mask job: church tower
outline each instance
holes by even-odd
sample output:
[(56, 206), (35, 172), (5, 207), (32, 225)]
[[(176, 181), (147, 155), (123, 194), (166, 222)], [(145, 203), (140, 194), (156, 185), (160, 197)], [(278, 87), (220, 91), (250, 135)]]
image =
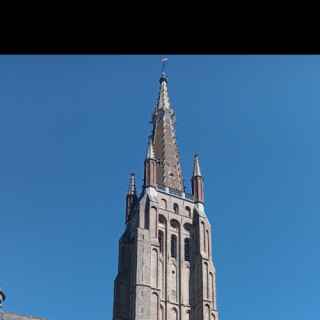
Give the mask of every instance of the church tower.
[(204, 199), (204, 183), (200, 168), (199, 155), (194, 155), (193, 173), (191, 179), (192, 194), (186, 193), (184, 185), (175, 129), (175, 114), (171, 106), (168, 91), (168, 77), (162, 72), (160, 79), (160, 92), (152, 117), (153, 130), (148, 142), (147, 150), (144, 162), (144, 184), (140, 196), (136, 192), (135, 175), (131, 175), (129, 183), (129, 189), (126, 197), (125, 230), (119, 241), (119, 256), (118, 273), (115, 280), (114, 293), (113, 320), (218, 320), (216, 296), (216, 279), (211, 238), (211, 227), (205, 212)]

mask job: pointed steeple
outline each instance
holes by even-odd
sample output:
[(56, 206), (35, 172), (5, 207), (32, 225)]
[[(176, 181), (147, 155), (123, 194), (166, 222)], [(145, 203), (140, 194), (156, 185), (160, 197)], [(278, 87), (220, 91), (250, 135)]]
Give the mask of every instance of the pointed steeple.
[(168, 81), (167, 76), (163, 73), (162, 72), (160, 79), (160, 90), (158, 102), (157, 107), (159, 109), (169, 110), (171, 109), (170, 105), (170, 101), (168, 93)]
[(129, 186), (128, 193), (129, 194), (133, 195), (136, 194), (136, 184), (135, 175), (133, 172), (130, 176), (129, 182)]
[(168, 76), (163, 72), (160, 78), (160, 88), (159, 95), (156, 107), (152, 117), (153, 127), (152, 137), (155, 156), (159, 163), (157, 167), (157, 184), (175, 189), (182, 192), (184, 191), (183, 180), (178, 147), (176, 143), (175, 122), (175, 114), (172, 108), (168, 92)]
[(132, 212), (133, 209), (137, 201), (136, 186), (135, 175), (133, 172), (130, 176), (129, 181), (129, 185), (128, 192), (126, 198), (126, 223), (130, 220)]
[(155, 153), (154, 151), (152, 138), (150, 138), (148, 144), (146, 158), (144, 164), (144, 187), (156, 187), (157, 181), (156, 183), (157, 167), (157, 163)]
[(199, 161), (199, 157), (196, 153), (194, 156), (193, 176), (195, 177), (196, 176), (202, 176), (201, 173)]
[(167, 83), (167, 76), (165, 72), (166, 63), (168, 60), (168, 58), (162, 58), (161, 60), (162, 66), (161, 70), (160, 85), (162, 81), (166, 81)]
[(192, 188), (192, 192), (194, 199), (195, 203), (204, 203), (204, 185), (203, 178), (201, 174), (199, 160), (199, 156), (196, 154), (194, 157), (193, 171), (193, 175), (191, 179)]

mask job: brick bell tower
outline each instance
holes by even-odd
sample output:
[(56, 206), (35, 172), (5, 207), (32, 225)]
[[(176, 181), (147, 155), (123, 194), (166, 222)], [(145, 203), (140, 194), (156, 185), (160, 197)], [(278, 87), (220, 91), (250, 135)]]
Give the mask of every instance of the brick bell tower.
[(164, 71), (160, 78), (160, 91), (157, 103), (152, 116), (153, 131), (150, 137), (144, 162), (144, 185), (140, 195), (136, 195), (135, 175), (130, 176), (129, 189), (126, 199), (125, 230), (119, 241), (119, 256), (118, 273), (115, 280), (114, 291), (113, 320), (218, 320), (216, 296), (216, 275), (212, 257), (211, 226), (205, 213), (204, 200), (204, 183), (200, 168), (199, 157), (195, 154), (194, 161), (193, 174), (191, 178), (192, 195), (185, 192), (181, 167), (175, 132), (175, 114), (171, 106), (168, 91), (168, 79)]

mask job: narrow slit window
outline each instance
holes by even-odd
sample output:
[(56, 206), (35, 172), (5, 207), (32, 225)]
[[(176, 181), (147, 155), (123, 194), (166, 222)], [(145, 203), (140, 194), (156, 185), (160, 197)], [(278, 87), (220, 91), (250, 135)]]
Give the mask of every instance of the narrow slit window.
[(187, 212), (188, 217), (191, 217), (191, 211), (190, 207), (186, 206), (185, 208)]
[(163, 231), (159, 231), (158, 237), (160, 248), (160, 253), (163, 254), (163, 250), (164, 240)]
[(185, 261), (191, 261), (191, 245), (190, 238), (185, 238), (184, 243), (184, 255)]
[(172, 235), (171, 238), (171, 257), (176, 258), (177, 258), (177, 239), (176, 235)]

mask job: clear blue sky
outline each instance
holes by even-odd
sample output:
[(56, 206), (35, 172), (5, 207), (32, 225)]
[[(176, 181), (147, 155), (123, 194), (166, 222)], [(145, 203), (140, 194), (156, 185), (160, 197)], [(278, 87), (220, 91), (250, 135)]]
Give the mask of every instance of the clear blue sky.
[[(0, 241), (1, 245), (0, 285), (7, 293), (6, 311), (45, 317), (51, 320), (112, 319), (113, 281), (117, 270), (118, 240), (124, 228), (124, 202), (129, 172), (136, 172), (140, 189), (143, 173), (143, 163), (148, 135), (151, 129), (149, 122), (159, 89), (160, 59), (159, 55), (141, 56), (120, 55), (116, 56), (0, 56)], [(177, 117), (177, 136), (185, 179), (189, 187), (193, 152), (199, 152), (205, 183), (207, 212), (213, 228), (214, 259), (217, 270), (217, 299), (222, 320), (316, 319), (319, 315), (319, 251), (320, 199), (319, 194), (320, 168), (320, 56), (206, 56), (172, 55), (168, 61), (169, 92)]]

